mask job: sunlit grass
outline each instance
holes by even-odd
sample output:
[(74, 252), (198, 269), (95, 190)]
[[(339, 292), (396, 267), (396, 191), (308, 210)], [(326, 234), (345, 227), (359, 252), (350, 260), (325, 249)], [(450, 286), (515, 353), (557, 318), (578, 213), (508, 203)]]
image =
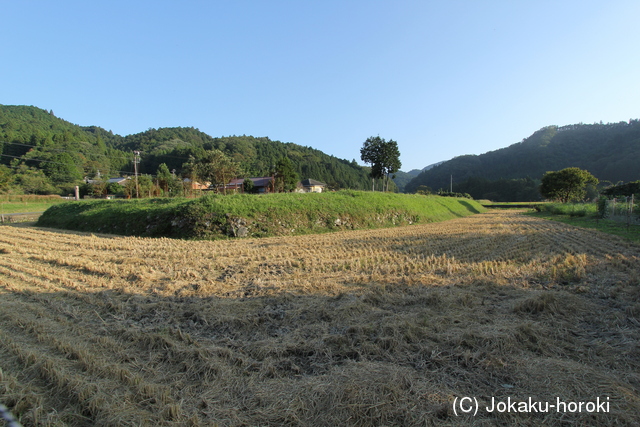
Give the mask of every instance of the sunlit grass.
[(24, 213), (29, 212), (43, 212), (45, 211), (50, 207), (67, 201), (59, 196), (18, 195), (0, 195), (0, 214)]
[(576, 226), (594, 229), (610, 234), (619, 236), (634, 242), (640, 242), (640, 226), (612, 220), (610, 219), (602, 219), (597, 217), (597, 209), (595, 203), (587, 204), (567, 204), (556, 203), (552, 204), (546, 204), (540, 212), (529, 212), (526, 214), (536, 217), (557, 221)]
[(222, 238), (235, 237), (239, 228), (243, 228), (243, 237), (256, 237), (310, 234), (332, 231), (375, 228), (442, 221), (482, 212), (486, 209), (472, 200), (443, 197), (343, 190), (338, 192), (300, 194), (296, 193), (284, 193), (260, 195), (237, 194), (233, 195), (212, 195), (194, 199), (93, 200), (68, 203), (53, 207), (40, 217), (38, 225), (57, 228), (140, 236), (189, 238)]

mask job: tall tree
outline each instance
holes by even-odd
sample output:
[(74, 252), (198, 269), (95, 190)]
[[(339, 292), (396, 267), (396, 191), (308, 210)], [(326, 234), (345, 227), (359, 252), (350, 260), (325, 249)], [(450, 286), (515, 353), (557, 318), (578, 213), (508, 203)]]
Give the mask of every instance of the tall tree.
[(133, 197), (138, 197), (142, 198), (149, 197), (156, 194), (155, 190), (157, 189), (153, 182), (151, 176), (147, 175), (139, 175), (138, 178), (137, 190), (136, 187), (136, 182), (132, 179), (127, 181), (124, 188), (124, 193), (126, 198), (129, 199)]
[(275, 170), (275, 183), (276, 191), (290, 192), (296, 189), (298, 180), (298, 176), (290, 159), (287, 156), (283, 157), (277, 162)]
[(371, 164), (371, 174), (372, 180), (379, 179), (383, 179), (383, 191), (388, 191), (390, 178), (392, 174), (398, 171), (401, 166), (399, 149), (396, 141), (392, 140), (387, 141), (379, 136), (374, 137), (370, 137), (365, 141), (361, 150), (361, 158), (364, 163)]
[(9, 189), (14, 178), (11, 172), (11, 169), (3, 165), (0, 165), (0, 193), (2, 193), (9, 190)]
[(171, 183), (174, 179), (173, 175), (170, 172), (166, 163), (162, 163), (158, 168), (156, 175), (159, 188), (163, 191), (165, 195), (169, 196), (169, 188)]
[(372, 191), (375, 191), (375, 179), (381, 177), (379, 168), (375, 168), (375, 166), (382, 141), (380, 137), (371, 137), (366, 140), (363, 145), (360, 151), (361, 153), (361, 160), (366, 164), (372, 165), (370, 174), (372, 181)]
[(203, 182), (209, 182), (214, 186), (221, 186), (226, 195), (226, 185), (236, 176), (240, 173), (240, 168), (238, 164), (229, 158), (219, 150), (215, 149), (206, 151), (203, 156), (197, 159), (191, 157), (189, 162), (184, 167), (192, 178)]
[(571, 167), (556, 171), (547, 172), (542, 178), (540, 188), (540, 192), (545, 198), (559, 201), (565, 203), (571, 200), (582, 200), (586, 193), (586, 188), (588, 184), (596, 184), (600, 181), (587, 171), (576, 167)]

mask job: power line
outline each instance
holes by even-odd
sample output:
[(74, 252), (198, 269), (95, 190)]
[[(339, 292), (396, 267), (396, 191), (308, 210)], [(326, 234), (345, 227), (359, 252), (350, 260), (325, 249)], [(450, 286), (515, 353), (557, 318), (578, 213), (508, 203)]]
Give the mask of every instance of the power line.
[[(5, 141), (0, 141), (0, 144), (11, 144), (34, 148), (40, 149), (44, 149), (49, 151), (53, 151), (77, 154), (77, 151), (55, 148), (46, 147), (15, 142)], [(155, 154), (150, 154), (156, 157), (163, 157), (184, 160), (188, 161), (191, 158), (178, 156), (173, 156), (166, 154), (161, 154), (157, 153)], [(99, 153), (94, 154), (105, 157), (110, 159), (114, 159), (131, 160), (131, 158), (129, 157), (109, 156), (105, 154)], [(114, 150), (123, 151), (119, 149), (108, 147)], [(199, 148), (198, 146), (193, 148)], [(86, 142), (84, 141), (78, 141), (81, 142)]]
[[(41, 162), (64, 165), (69, 165), (66, 163), (46, 159), (30, 158), (26, 158), (25, 155), (18, 156), (0, 153), (1, 156), (22, 160), (24, 162), (32, 161), (37, 162)], [(134, 167), (134, 173), (137, 173), (137, 164), (141, 163), (140, 155), (141, 151), (136, 150), (133, 155)], [(108, 159), (121, 159), (131, 161), (133, 160), (129, 157), (112, 157), (102, 154), (97, 154)], [(42, 147), (12, 142), (3, 142), (5, 143), (18, 145), (37, 148), (44, 148)], [(77, 154), (75, 151), (71, 151), (58, 149), (54, 151)], [(133, 171), (120, 171), (116, 170), (114, 172), (129, 174)], [(161, 156), (190, 160), (182, 157), (160, 155)], [(157, 175), (146, 173), (150, 176), (154, 177)]]
[[(61, 149), (57, 148), (46, 147), (34, 145), (5, 141), (0, 141), (0, 144), (10, 144), (34, 148), (41, 149), (46, 152), (56, 152), (76, 154), (78, 153), (77, 151)], [(105, 157), (111, 159), (115, 159), (130, 160), (130, 157), (119, 157), (109, 156), (105, 154), (101, 153), (90, 153), (92, 154)]]
[[(48, 160), (42, 159), (26, 159), (20, 156), (15, 156), (4, 154), (0, 154), (0, 156), (10, 157), (13, 158), (20, 159), (24, 161), (37, 161), (50, 163), (63, 165), (68, 166), (68, 163), (65, 163)], [(127, 171), (117, 170), (115, 170), (111, 172), (116, 172), (120, 174), (132, 174), (133, 172), (129, 170)], [(19, 166), (8, 165), (4, 165), (13, 169), (19, 169)], [(143, 175), (148, 175), (154, 177), (157, 175), (151, 174), (145, 174)]]
[(6, 154), (0, 154), (0, 156), (8, 157), (12, 158), (19, 159), (26, 162), (29, 161), (36, 161), (50, 163), (64, 165), (69, 165), (69, 163), (66, 163), (52, 160), (33, 158), (25, 158), (23, 154), (23, 156), (17, 156)]

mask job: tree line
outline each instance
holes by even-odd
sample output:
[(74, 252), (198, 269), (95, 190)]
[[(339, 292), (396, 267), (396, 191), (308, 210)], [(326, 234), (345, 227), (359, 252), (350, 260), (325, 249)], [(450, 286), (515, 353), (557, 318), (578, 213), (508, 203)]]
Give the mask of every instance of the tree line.
[[(339, 159), (311, 147), (271, 140), (266, 137), (240, 136), (212, 137), (194, 127), (184, 127), (151, 129), (137, 134), (121, 136), (97, 126), (78, 126), (57, 117), (52, 112), (31, 106), (0, 106), (0, 192), (35, 194), (71, 194), (74, 186), (88, 180), (105, 182), (104, 187), (108, 187), (108, 178), (135, 176), (133, 150), (142, 152), (138, 169), (138, 187), (153, 184), (157, 189), (145, 189), (144, 194), (165, 193), (179, 193), (180, 184), (167, 184), (172, 181), (166, 175), (166, 171), (180, 181), (193, 176), (194, 172), (204, 173), (202, 165), (194, 169), (205, 157), (222, 155), (236, 166), (237, 178), (272, 176), (283, 157), (288, 159), (292, 172), (302, 179), (309, 178), (326, 183), (329, 189), (368, 189), (371, 184), (370, 178), (371, 168), (361, 166), (354, 160)], [(394, 185), (386, 183), (387, 188), (394, 189)]]

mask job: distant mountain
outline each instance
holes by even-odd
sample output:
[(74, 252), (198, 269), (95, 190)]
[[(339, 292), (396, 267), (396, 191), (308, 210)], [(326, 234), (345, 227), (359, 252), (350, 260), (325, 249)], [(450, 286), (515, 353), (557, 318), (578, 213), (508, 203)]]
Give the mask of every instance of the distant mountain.
[(430, 169), (444, 162), (439, 162), (429, 165), (422, 169), (414, 169), (407, 172), (399, 171), (395, 173), (395, 177), (392, 179), (397, 186), (400, 192), (404, 192), (404, 188), (411, 180), (417, 176), (422, 172)]
[[(30, 106), (12, 106), (0, 105), (0, 165), (8, 166), (13, 173), (13, 181), (26, 192), (46, 193), (56, 189), (62, 194), (86, 176), (92, 177), (99, 173), (103, 176), (118, 176), (133, 173), (133, 150), (142, 151), (139, 173), (154, 175), (162, 162), (178, 174), (191, 155), (197, 159), (205, 150), (219, 149), (240, 164), (245, 176), (268, 176), (276, 162), (284, 156), (289, 157), (301, 179), (310, 178), (324, 182), (332, 188), (370, 189), (369, 168), (360, 166), (354, 161), (343, 160), (309, 147), (249, 136), (212, 137), (194, 127), (181, 127), (152, 129), (132, 135), (120, 136), (97, 126), (79, 126), (56, 117), (53, 112)], [(0, 175), (7, 175), (6, 168), (0, 171)], [(34, 185), (28, 186), (26, 181), (34, 181)]]
[[(431, 169), (435, 167), (440, 165), (446, 161), (440, 161), (427, 166), (423, 168), (420, 172), (426, 171)], [(419, 173), (418, 174), (419, 176)]]
[[(516, 181), (529, 189), (518, 197), (532, 198), (533, 194), (530, 190), (536, 187), (535, 181), (540, 180), (545, 172), (558, 170), (568, 167), (577, 167), (587, 170), (599, 179), (613, 182), (638, 180), (640, 175), (640, 123), (637, 119), (626, 122), (607, 124), (581, 124), (558, 127), (552, 126), (544, 127), (521, 141), (508, 147), (478, 155), (466, 155), (457, 157), (423, 172), (406, 184), (404, 192), (415, 192), (418, 186), (425, 185), (436, 191), (441, 188), (448, 189), (453, 176), (454, 192), (468, 192), (475, 198), (485, 198), (481, 192), (490, 193), (494, 199), (506, 197), (505, 190), (500, 188), (512, 187)], [(492, 188), (493, 183), (501, 183), (496, 188)]]

